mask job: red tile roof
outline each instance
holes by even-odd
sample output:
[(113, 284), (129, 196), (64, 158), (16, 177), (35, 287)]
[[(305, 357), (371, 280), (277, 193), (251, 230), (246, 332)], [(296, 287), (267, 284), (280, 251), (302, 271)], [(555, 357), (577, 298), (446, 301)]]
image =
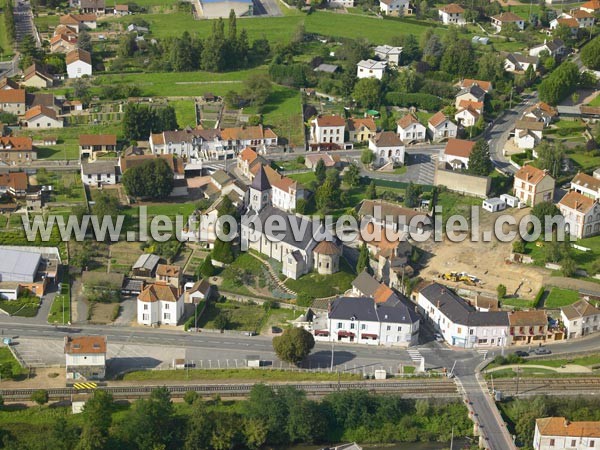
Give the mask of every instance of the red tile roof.
[(528, 165), (524, 165), (518, 171), (515, 175), (515, 179), (519, 179), (533, 184), (537, 184), (548, 174), (544, 171), (535, 167)]
[(28, 175), (24, 172), (10, 172), (8, 173), (0, 174), (0, 186), (3, 186), (11, 188), (16, 191), (23, 191), (27, 189), (28, 185)]
[(99, 354), (106, 353), (107, 349), (107, 340), (105, 336), (79, 336), (75, 337), (67, 336), (65, 339), (64, 353), (68, 354)]
[(549, 417), (536, 419), (536, 425), (541, 435), (546, 436), (558, 436), (578, 438), (600, 438), (600, 421), (589, 421), (571, 422), (563, 417)]
[(42, 105), (38, 105), (34, 107), (27, 110), (23, 118), (28, 121), (40, 115), (41, 115), (57, 120), (57, 114), (54, 110)]
[(575, 191), (569, 191), (559, 202), (559, 206), (563, 206), (569, 209), (582, 213), (587, 214), (594, 206), (597, 202), (593, 199), (583, 195)]
[(82, 61), (86, 63), (91, 65), (91, 54), (85, 50), (79, 49), (75, 49), (66, 54), (66, 64), (68, 65), (73, 63), (77, 61)]
[(106, 134), (100, 134), (96, 135), (92, 134), (83, 134), (79, 136), (79, 146), (92, 146), (96, 145), (101, 146), (116, 146), (117, 139), (116, 135)]
[(178, 299), (177, 290), (173, 286), (163, 283), (155, 283), (149, 285), (142, 291), (138, 297), (139, 301), (153, 303), (151, 302), (163, 301), (176, 302)]
[(470, 155), (475, 145), (475, 141), (470, 141), (458, 139), (450, 138), (448, 141), (444, 150), (444, 154), (459, 157), (468, 158)]
[(16, 103), (26, 103), (26, 91), (23, 89), (9, 89), (7, 90), (0, 90), (0, 103), (9, 103), (13, 104)]
[(453, 3), (440, 8), (440, 11), (451, 14), (459, 14), (464, 13), (465, 10), (457, 4)]
[(28, 137), (0, 137), (0, 151), (25, 151), (32, 150), (33, 146), (32, 139)]
[(345, 120), (343, 117), (334, 115), (328, 115), (324, 116), (320, 116), (316, 118), (317, 126), (322, 127), (332, 127), (345, 126)]

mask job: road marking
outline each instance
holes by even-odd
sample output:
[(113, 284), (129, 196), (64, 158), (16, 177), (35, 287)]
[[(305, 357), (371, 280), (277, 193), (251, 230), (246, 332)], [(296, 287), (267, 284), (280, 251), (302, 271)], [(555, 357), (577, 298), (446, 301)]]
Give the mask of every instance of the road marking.
[(76, 389), (79, 390), (91, 389), (95, 389), (97, 388), (97, 384), (93, 382), (87, 382), (83, 383), (76, 383), (72, 386)]
[(420, 363), (423, 358), (423, 357), (419, 350), (415, 349), (410, 349), (407, 351), (411, 360), (416, 363)]

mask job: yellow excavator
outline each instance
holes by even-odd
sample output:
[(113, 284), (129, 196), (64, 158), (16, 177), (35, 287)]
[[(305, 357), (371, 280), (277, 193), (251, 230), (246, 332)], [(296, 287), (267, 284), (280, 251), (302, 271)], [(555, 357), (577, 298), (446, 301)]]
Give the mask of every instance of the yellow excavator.
[(444, 280), (456, 282), (460, 281), (460, 275), (456, 272), (452, 271), (454, 272), (450, 272), (442, 274), (442, 279)]

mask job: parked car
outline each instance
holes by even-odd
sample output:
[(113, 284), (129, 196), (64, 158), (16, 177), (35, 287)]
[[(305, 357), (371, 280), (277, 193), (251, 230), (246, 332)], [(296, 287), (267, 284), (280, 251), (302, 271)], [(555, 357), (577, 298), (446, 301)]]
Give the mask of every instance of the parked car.
[(515, 355), (519, 357), (528, 357), (529, 355), (529, 353), (525, 351), (520, 350), (515, 352)]
[(548, 349), (544, 347), (539, 347), (535, 349), (534, 352), (537, 355), (548, 355), (552, 353), (551, 350)]

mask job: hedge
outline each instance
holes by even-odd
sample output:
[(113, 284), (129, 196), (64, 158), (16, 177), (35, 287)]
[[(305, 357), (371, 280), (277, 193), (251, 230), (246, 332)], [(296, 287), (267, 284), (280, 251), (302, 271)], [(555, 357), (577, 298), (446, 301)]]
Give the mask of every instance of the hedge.
[(533, 306), (534, 308), (538, 308), (542, 298), (545, 292), (545, 288), (543, 287), (542, 286), (536, 295), (533, 302)]
[(390, 105), (407, 107), (414, 106), (418, 107), (418, 108), (430, 111), (439, 110), (443, 104), (441, 99), (433, 95), (425, 93), (412, 93), (390, 92), (385, 95), (385, 102)]

